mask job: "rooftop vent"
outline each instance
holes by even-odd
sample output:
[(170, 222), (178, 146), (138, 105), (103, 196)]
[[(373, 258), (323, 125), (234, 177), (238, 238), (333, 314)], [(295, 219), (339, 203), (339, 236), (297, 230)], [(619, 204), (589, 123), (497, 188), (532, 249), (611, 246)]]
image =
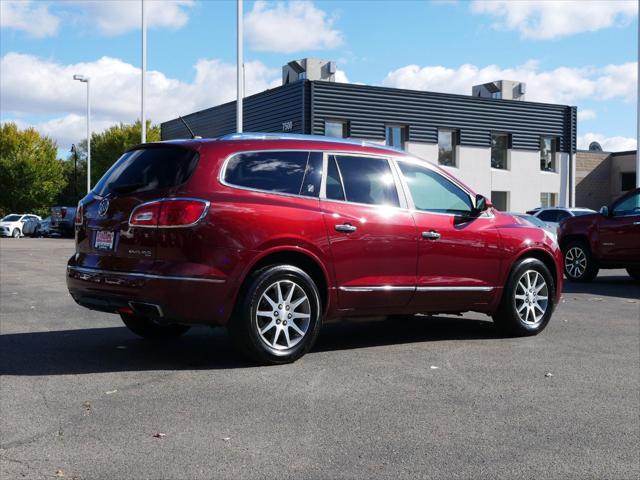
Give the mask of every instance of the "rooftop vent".
[(521, 82), (506, 80), (499, 80), (496, 81), (474, 86), (472, 88), (472, 96), (477, 97), (498, 99), (519, 100), (525, 100), (526, 84)]
[(282, 67), (282, 83), (284, 85), (306, 79), (311, 80), (335, 81), (336, 65), (336, 61), (331, 61), (312, 58), (306, 58), (292, 61)]

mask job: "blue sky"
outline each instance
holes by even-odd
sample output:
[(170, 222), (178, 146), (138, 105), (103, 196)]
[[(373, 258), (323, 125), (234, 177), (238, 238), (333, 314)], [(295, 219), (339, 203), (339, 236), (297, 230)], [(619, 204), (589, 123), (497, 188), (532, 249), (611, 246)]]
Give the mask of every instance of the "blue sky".
[[(279, 84), (281, 66), (291, 59), (312, 56), (337, 60), (342, 81), (468, 94), (472, 84), (503, 78), (528, 82), (528, 100), (577, 105), (581, 111), (578, 132), (582, 146), (597, 139), (609, 150), (636, 148), (637, 1), (579, 2), (556, 2), (354, 1), (332, 1), (296, 2), (244, 2), (248, 91), (253, 93)], [(21, 126), (32, 125), (56, 139), (62, 149), (84, 137), (84, 86), (70, 79), (73, 73), (91, 74), (96, 131), (118, 121), (131, 122), (139, 115), (140, 3), (136, 0), (100, 2), (2, 1), (0, 40), (1, 121), (16, 120)], [(235, 94), (235, 1), (148, 0), (149, 115), (158, 122), (232, 99)]]

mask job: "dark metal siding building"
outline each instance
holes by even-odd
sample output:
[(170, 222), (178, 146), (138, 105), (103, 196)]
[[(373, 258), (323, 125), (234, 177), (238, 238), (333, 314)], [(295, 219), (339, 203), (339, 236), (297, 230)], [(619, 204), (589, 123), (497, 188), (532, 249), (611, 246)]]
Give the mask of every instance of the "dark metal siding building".
[[(284, 132), (324, 135), (325, 119), (348, 121), (349, 136), (362, 139), (384, 141), (386, 125), (407, 126), (407, 141), (436, 144), (438, 140), (438, 128), (451, 128), (459, 131), (459, 145), (464, 146), (491, 147), (491, 132), (510, 133), (510, 147), (516, 150), (539, 151), (541, 135), (559, 138), (558, 152), (574, 153), (576, 146), (576, 107), (511, 100), (500, 100), (458, 95), (321, 81), (302, 80), (247, 97), (244, 101), (244, 130), (256, 132)], [(235, 102), (230, 102), (185, 116), (184, 118), (198, 136), (214, 137), (235, 132)], [(178, 118), (162, 123), (161, 128), (162, 139), (186, 138), (190, 134)]]

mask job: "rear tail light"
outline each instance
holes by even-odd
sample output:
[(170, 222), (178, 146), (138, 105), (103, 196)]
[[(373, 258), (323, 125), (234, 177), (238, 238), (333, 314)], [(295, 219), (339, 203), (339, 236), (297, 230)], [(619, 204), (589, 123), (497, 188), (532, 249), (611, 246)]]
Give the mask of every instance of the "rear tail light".
[[(74, 221), (75, 225), (78, 226), (82, 225), (83, 219), (83, 207), (82, 203), (79, 202), (76, 209)], [(62, 209), (63, 213), (63, 218), (66, 214), (66, 209)]]
[(204, 217), (209, 207), (209, 201), (197, 199), (174, 198), (170, 199), (163, 199), (142, 204), (135, 208), (130, 216), (129, 223), (131, 226), (156, 228), (188, 227), (196, 224)]
[(61, 216), (61, 218), (65, 218), (67, 213), (67, 209), (66, 207), (62, 207), (60, 210)]

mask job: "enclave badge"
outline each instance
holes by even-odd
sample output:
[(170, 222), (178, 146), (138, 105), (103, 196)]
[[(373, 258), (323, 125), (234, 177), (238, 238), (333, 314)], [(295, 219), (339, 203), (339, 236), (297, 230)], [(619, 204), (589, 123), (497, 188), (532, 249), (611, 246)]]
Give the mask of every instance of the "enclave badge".
[(103, 199), (100, 203), (98, 208), (98, 212), (99, 216), (105, 216), (108, 210), (109, 206), (109, 200), (107, 199)]

